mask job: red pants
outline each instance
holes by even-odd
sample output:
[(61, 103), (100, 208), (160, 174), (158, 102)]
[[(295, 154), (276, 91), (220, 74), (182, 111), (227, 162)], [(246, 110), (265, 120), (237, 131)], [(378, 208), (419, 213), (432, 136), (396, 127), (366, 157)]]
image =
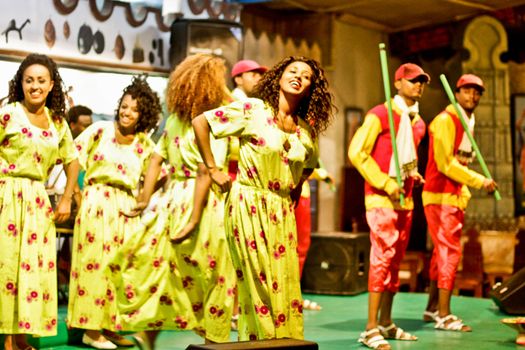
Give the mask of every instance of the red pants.
[(370, 228), (370, 238), (371, 242), (370, 263), (368, 285), (369, 292), (397, 292), (399, 288), (399, 271), (400, 263), (404, 256), (409, 238), (412, 221), (412, 210), (398, 210), (383, 208), (374, 208), (366, 212), (367, 221)]
[(431, 235), (434, 246), (433, 253), (430, 264), (429, 275), (430, 280), (437, 281), (438, 288), (442, 289), (453, 290), (457, 268), (459, 264), (461, 256), (461, 245), (460, 241), (464, 220), (464, 211), (456, 207), (445, 205), (426, 205), (424, 209), (429, 231)]
[(310, 201), (310, 197), (305, 197), (301, 196), (299, 200), (298, 205), (295, 209), (295, 214), (297, 230), (297, 239), (298, 245), (297, 250), (299, 258), (300, 276), (302, 276), (302, 272), (311, 241), (310, 234), (311, 236), (311, 222)]

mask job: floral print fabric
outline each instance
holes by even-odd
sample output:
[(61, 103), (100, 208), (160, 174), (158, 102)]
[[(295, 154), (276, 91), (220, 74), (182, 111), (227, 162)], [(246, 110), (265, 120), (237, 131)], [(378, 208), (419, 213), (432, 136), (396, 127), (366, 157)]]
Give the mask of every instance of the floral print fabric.
[(258, 98), (231, 104), (205, 113), (212, 132), (215, 137), (239, 136), (240, 140), (239, 171), (226, 202), (225, 228), (238, 281), (240, 311), (239, 328), (239, 340), (247, 340), (290, 337), (299, 339), (303, 337), (302, 301), (299, 280), (299, 266), (297, 248), (296, 226), (290, 192), (299, 182), (304, 168), (314, 168), (317, 161), (317, 145), (307, 124), (301, 119), (294, 133), (286, 133), (279, 129), (271, 108)]
[(122, 214), (131, 210), (137, 204), (132, 192), (137, 188), (141, 176), (147, 168), (149, 158), (154, 148), (154, 142), (144, 133), (138, 133), (131, 144), (127, 145), (118, 143), (115, 136), (115, 122), (102, 121), (93, 124), (77, 137), (75, 141), (80, 155), (79, 159), (82, 167), (86, 170), (85, 185), (82, 195), (83, 199), (75, 222), (68, 313), (68, 326), (73, 327), (98, 330), (103, 329), (120, 330), (121, 326), (118, 320), (118, 312), (115, 294), (115, 288), (105, 272), (124, 242), (128, 240), (140, 222), (140, 218), (129, 218)]
[(0, 110), (0, 276), (0, 308), (2, 315), (0, 319), (0, 333), (9, 334), (25, 333), (41, 336), (55, 335), (57, 331), (57, 306), (56, 233), (53, 218), (53, 211), (43, 184), (55, 163), (69, 163), (78, 157), (68, 125), (64, 120), (55, 120), (50, 117), (50, 111), (46, 109), (49, 122), (49, 129), (42, 129), (31, 124), (19, 102), (8, 105)]
[[(131, 329), (185, 329), (192, 328), (204, 337), (215, 342), (227, 342), (229, 338), (235, 286), (235, 276), (225, 236), (223, 223), (224, 211), (224, 199), (210, 190), (207, 204), (198, 227), (189, 239), (178, 245), (171, 243), (170, 238), (174, 238), (189, 221), (193, 210), (194, 192), (198, 166), (202, 161), (198, 151), (192, 126), (179, 120), (176, 115), (171, 115), (167, 120), (165, 130), (155, 149), (169, 163), (170, 185), (154, 207), (153, 211), (144, 215), (143, 221), (146, 230), (127, 245), (131, 248), (125, 252), (129, 263), (124, 272), (122, 282), (118, 288), (119, 304), (125, 314), (123, 317)], [(226, 140), (211, 140), (218, 167), (223, 166), (226, 156), (227, 144)]]

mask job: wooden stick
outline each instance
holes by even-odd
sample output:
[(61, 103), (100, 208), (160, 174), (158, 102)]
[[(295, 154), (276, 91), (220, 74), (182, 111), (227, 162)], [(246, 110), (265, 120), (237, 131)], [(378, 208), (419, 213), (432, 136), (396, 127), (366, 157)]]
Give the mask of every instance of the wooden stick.
[[(464, 118), (460, 110), (451, 88), (444, 74), (440, 74), (440, 79), (443, 85), (447, 95), (451, 103), (454, 107), (456, 112), (465, 132), (471, 143), (477, 159), (482, 169), (484, 176), (489, 179), (492, 179), (491, 175), (485, 162), (480, 151), (478, 146), (474, 139)], [(494, 192), (494, 196), (496, 200), (501, 200), (501, 196), (497, 188)]]
[[(395, 127), (393, 117), (391, 97), (390, 84), (386, 52), (386, 47), (384, 43), (380, 43), (379, 46), (380, 54), (381, 68), (383, 79), (385, 94), (386, 101), (387, 105), (390, 133), (395, 166), (396, 174), (396, 180), (399, 187), (403, 190), (403, 184), (402, 184), (397, 147)], [(404, 196), (401, 192), (399, 197), (401, 206), (404, 206)]]

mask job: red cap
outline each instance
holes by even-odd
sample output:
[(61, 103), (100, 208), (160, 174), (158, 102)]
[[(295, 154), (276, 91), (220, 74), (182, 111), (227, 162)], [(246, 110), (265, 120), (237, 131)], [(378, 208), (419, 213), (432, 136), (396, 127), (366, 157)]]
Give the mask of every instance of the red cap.
[(430, 76), (426, 73), (424, 71), (421, 67), (415, 64), (411, 63), (406, 63), (404, 64), (403, 64), (396, 70), (395, 75), (395, 81), (399, 80), (403, 78), (409, 80), (411, 80), (415, 78), (420, 76), (424, 76), (426, 79), (426, 83), (430, 83)]
[(258, 71), (262, 73), (266, 72), (268, 69), (267, 67), (259, 65), (256, 61), (250, 60), (241, 60), (234, 65), (231, 72), (231, 76), (234, 77), (243, 73), (251, 71)]
[(483, 82), (481, 78), (475, 75), (471, 74), (463, 74), (458, 80), (456, 86), (457, 89), (466, 85), (473, 85), (477, 87), (483, 91), (485, 90)]

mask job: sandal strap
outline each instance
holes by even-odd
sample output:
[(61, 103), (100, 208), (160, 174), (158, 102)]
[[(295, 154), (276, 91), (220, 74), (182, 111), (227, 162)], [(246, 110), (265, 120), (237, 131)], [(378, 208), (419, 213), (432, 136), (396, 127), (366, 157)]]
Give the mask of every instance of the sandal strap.
[[(389, 344), (384, 338), (381, 334), (378, 328), (373, 328), (369, 330), (362, 332), (358, 341), (359, 342), (370, 348), (375, 349), (376, 349), (383, 345), (389, 345)], [(378, 333), (377, 334), (367, 339), (367, 337), (374, 333)]]
[[(418, 338), (407, 332), (400, 327), (399, 327), (394, 323), (393, 323), (388, 326), (384, 327), (379, 325), (378, 327), (381, 332), (381, 333), (385, 339), (408, 340), (415, 340)], [(389, 333), (389, 332), (394, 329), (395, 329), (395, 333), (394, 337), (391, 337)]]
[(465, 325), (458, 317), (452, 314), (450, 314), (442, 318), (438, 316), (436, 320), (437, 320), (435, 327), (437, 329), (460, 331)]
[(368, 330), (366, 330), (361, 333), (361, 337), (367, 337), (371, 335), (371, 334), (378, 333), (380, 334), (380, 330), (376, 327), (377, 328), (372, 328)]
[(378, 329), (382, 332), (387, 332), (395, 328), (399, 329), (401, 328), (397, 327), (395, 323), (391, 323), (390, 325), (385, 327), (380, 325), (379, 324)]
[(403, 335), (404, 335), (408, 338), (411, 338), (411, 335), (405, 332), (402, 328), (398, 327), (397, 326), (395, 338), (398, 339), (403, 339)]
[(427, 316), (430, 317), (435, 320), (439, 313), (438, 311), (434, 311), (434, 312), (426, 310), (425, 312), (424, 310), (423, 316)]
[(380, 335), (376, 335), (369, 339), (365, 344), (373, 349), (377, 349), (379, 346), (384, 345), (388, 345), (388, 342)]

